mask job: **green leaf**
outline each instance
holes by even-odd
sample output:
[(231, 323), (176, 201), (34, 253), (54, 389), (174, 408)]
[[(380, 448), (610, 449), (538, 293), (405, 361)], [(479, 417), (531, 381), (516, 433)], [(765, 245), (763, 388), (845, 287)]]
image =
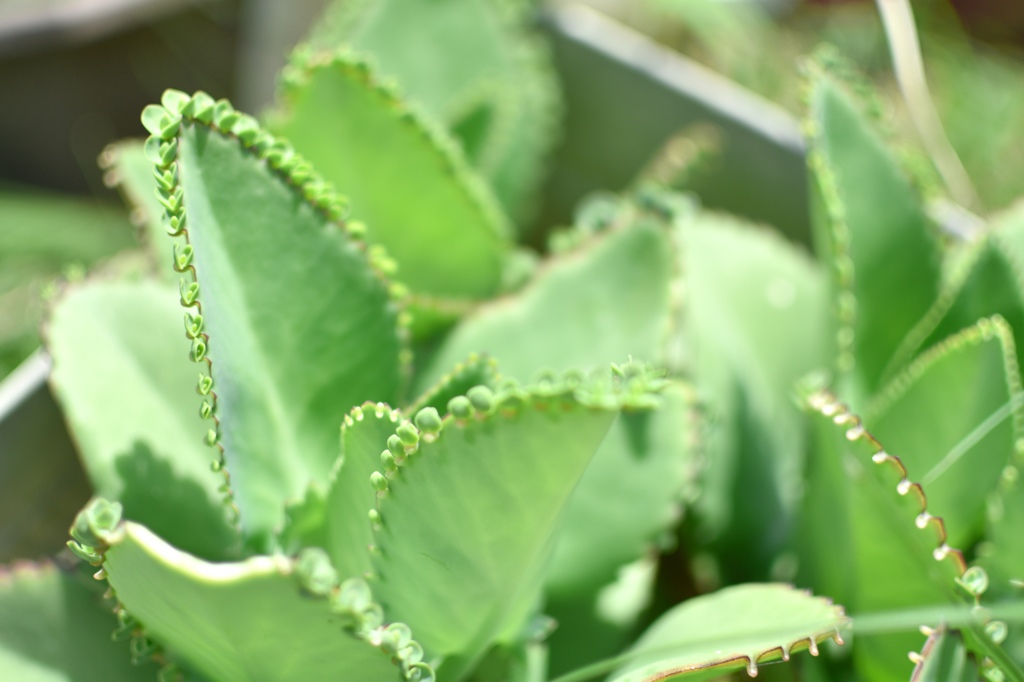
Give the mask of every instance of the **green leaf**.
[(402, 413), (382, 404), (367, 403), (353, 409), (346, 417), (341, 428), (341, 456), (333, 473), (325, 510), (326, 548), (334, 566), (343, 578), (363, 575), (373, 570), (367, 547), (374, 542), (368, 511), (375, 505), (375, 492), (368, 483), (370, 475), (382, 467), (381, 454), (388, 449), (388, 440), (395, 432)]
[(103, 568), (125, 609), (145, 627), (145, 634), (199, 672), (213, 680), (228, 682), (251, 680), (401, 679), (400, 670), (380, 647), (383, 630), (371, 604), (363, 604), (357, 612), (345, 607), (337, 587), (331, 589), (333, 609), (327, 602), (301, 590), (298, 563), (282, 556), (256, 556), (239, 563), (210, 564), (175, 549), (143, 526), (125, 522), (104, 558)]
[(112, 603), (105, 603), (99, 591), (84, 582), (87, 578), (62, 572), (52, 564), (37, 565), (22, 563), (0, 570), (0, 669), (6, 679), (28, 682), (150, 682), (155, 679), (158, 668), (152, 664), (133, 666), (127, 641), (113, 642), (109, 634), (119, 625), (111, 611)]
[(1014, 449), (1021, 409), (1016, 408), (1016, 419), (1004, 419), (975, 442), (965, 442), (989, 417), (1021, 392), (1012, 332), (1001, 317), (984, 320), (928, 350), (896, 377), (873, 400), (865, 416), (865, 423), (892, 453), (900, 457), (911, 478), (927, 486), (930, 512), (943, 517), (950, 543), (959, 547), (972, 546), (982, 532), (987, 495), (995, 486)]
[[(503, 205), (518, 225), (526, 224), (543, 174), (545, 158), (556, 140), (561, 104), (556, 76), (545, 46), (529, 32), (532, 10), (524, 4), (487, 0), (446, 0), (437, 3), (420, 0), (345, 0), (333, 3), (310, 37), (314, 44), (331, 49), (346, 43), (372, 55), (384, 74), (395, 78), (436, 120), (444, 122), (461, 141), (472, 162), (489, 179)], [(438, 36), (443, 36), (445, 50), (436, 50)]]
[(202, 442), (208, 428), (198, 414), (202, 398), (194, 390), (198, 372), (187, 356), (188, 342), (183, 336), (182, 311), (174, 288), (151, 282), (93, 281), (70, 289), (55, 306), (49, 322), (48, 346), (54, 361), (50, 382), (73, 434), (93, 488), (98, 495), (123, 503), (127, 517), (148, 525), (188, 551), (213, 560), (223, 559), (238, 551), (238, 534), (227, 520), (219, 486), (224, 484), (224, 476), (209, 469), (217, 454)]
[(975, 682), (978, 678), (977, 667), (973, 659), (969, 658), (959, 633), (941, 627), (932, 631), (920, 653), (911, 657), (915, 662), (915, 667), (911, 677), (911, 682)]
[(776, 233), (717, 213), (703, 212), (681, 221), (677, 231), (681, 251), (679, 287), (684, 291), (682, 325), (674, 337), (677, 353), (669, 359), (677, 371), (690, 374), (705, 404), (703, 409), (710, 424), (704, 444), (708, 468), (702, 473), (702, 493), (696, 504), (700, 539), (716, 544), (728, 582), (767, 579), (770, 565), (786, 543), (800, 496), (806, 436), (804, 419), (791, 397), (793, 384), (807, 373), (828, 365), (830, 346), (826, 322), (828, 301), (826, 277), (811, 259)]
[(287, 136), (296, 149), (352, 201), (352, 218), (367, 222), (367, 240), (384, 246), (399, 264), (401, 279), (413, 292), (436, 296), (480, 299), (494, 294), (500, 285), (502, 260), (507, 249), (504, 220), (487, 187), (470, 170), (452, 141), (381, 85), (365, 64), (344, 52), (295, 58), (273, 130)]
[(379, 524), (375, 526), (376, 546), (372, 561), (379, 579), (374, 589), (388, 613), (415, 628), (429, 655), (448, 658), (441, 674), (456, 679), (470, 669), (493, 642), (508, 642), (521, 630), (540, 596), (544, 569), (561, 512), (616, 415), (621, 401), (641, 400), (637, 405), (649, 405), (643, 374), (614, 389), (599, 377), (581, 387), (575, 374), (565, 380), (524, 390), (511, 385), (493, 397), (485, 388), (468, 394), (477, 414), (458, 419), (446, 415), (440, 432), (417, 435), (410, 423), (396, 430), (407, 451), (396, 472), (370, 476), (378, 495)]
[(891, 360), (886, 373), (888, 379), (916, 354), (974, 323), (980, 318), (1001, 315), (1013, 331), (1019, 358), (1024, 342), (1024, 271), (1021, 266), (1024, 249), (1024, 205), (1016, 205), (991, 220), (988, 231), (977, 240), (959, 245), (951, 253), (946, 270), (950, 272), (940, 295), (928, 312), (908, 334)]
[(812, 61), (808, 66), (810, 73), (809, 112), (812, 130), (810, 163), (825, 210), (824, 223), (818, 226), (821, 259), (831, 265), (836, 283), (836, 305), (839, 321), (839, 370), (846, 371), (855, 368), (864, 392), (875, 391), (894, 352), (915, 323), (926, 314), (939, 292), (939, 261), (936, 239), (912, 188), (885, 145), (843, 86)]
[[(817, 491), (814, 500), (819, 506), (806, 508), (806, 515), (824, 514), (828, 522), (818, 522), (815, 536), (804, 536), (804, 558), (811, 568), (810, 576), (816, 590), (837, 586), (842, 591), (835, 593), (854, 613), (871, 612), (959, 602), (954, 581), (966, 568), (962, 552), (947, 545), (943, 519), (930, 513), (921, 484), (911, 482), (897, 452), (886, 449), (863, 426), (859, 418), (827, 391), (818, 391), (808, 397), (816, 439), (818, 465), (827, 463), (836, 470), (827, 478), (812, 479), (808, 486), (831, 483), (833, 487)], [(913, 633), (894, 633), (881, 636), (859, 637), (853, 651), (859, 674), (868, 680), (905, 680), (911, 672), (906, 652), (920, 649), (922, 637)]]
[(481, 384), (493, 390), (497, 387), (500, 376), (497, 363), (494, 359), (484, 355), (472, 353), (465, 362), (457, 364), (453, 369), (423, 394), (409, 407), (408, 412), (414, 414), (424, 407), (433, 407), (443, 414), (447, 411), (448, 402), (453, 398), (464, 395), (470, 389)]
[[(218, 419), (218, 437), (226, 459), (243, 527), (258, 544), (280, 520), (284, 500), (304, 494), (310, 481), (325, 482), (338, 454), (336, 431), (347, 409), (368, 399), (394, 401), (400, 391), (402, 346), (397, 309), (389, 299), (389, 284), (371, 264), (363, 246), (330, 220), (342, 203), (307, 166), (288, 165), (249, 119), (236, 114), (225, 101), (216, 119), (260, 147), (247, 150), (241, 141), (195, 119), (186, 119), (175, 141), (180, 161), (165, 168), (177, 168), (181, 185), (166, 199), (169, 225), (182, 219), (196, 283), (182, 280), (182, 302), (198, 299), (204, 322), (203, 332), (214, 382), (209, 412)], [(186, 215), (176, 199), (182, 190)], [(377, 253), (376, 264), (387, 258)]]
[(717, 675), (733, 669), (746, 667), (751, 676), (756, 675), (759, 663), (780, 659), (789, 660), (790, 654), (808, 647), (816, 655), (818, 643), (831, 637), (841, 644), (840, 632), (851, 623), (841, 607), (834, 605), (827, 599), (780, 584), (743, 584), (686, 601), (670, 610), (651, 625), (628, 654), (633, 659), (609, 677), (610, 682), (633, 682), (661, 680), (703, 673), (713, 669)]
[(473, 353), (485, 353), (496, 360), (504, 375), (529, 382), (543, 370), (561, 371), (575, 367), (594, 367), (629, 356), (648, 361), (659, 361), (663, 338), (669, 323), (672, 250), (669, 235), (657, 217), (647, 214), (636, 214), (574, 252), (554, 258), (520, 293), (491, 303), (468, 317), (451, 333), (416, 382), (421, 391), (438, 381), (448, 369)]
[(545, 613), (557, 619), (559, 626), (549, 639), (552, 671), (554, 675), (602, 657), (614, 655), (626, 641), (627, 632), (651, 599), (653, 568), (648, 558), (668, 538), (681, 517), (687, 485), (696, 482), (697, 465), (693, 443), (696, 418), (692, 388), (675, 382), (661, 395), (657, 412), (621, 413), (592, 459), (567, 505), (545, 584)]

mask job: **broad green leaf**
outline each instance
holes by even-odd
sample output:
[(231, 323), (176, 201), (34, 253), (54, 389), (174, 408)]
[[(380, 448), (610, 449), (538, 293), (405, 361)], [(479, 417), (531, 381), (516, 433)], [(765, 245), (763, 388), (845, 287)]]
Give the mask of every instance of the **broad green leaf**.
[(332, 612), (326, 600), (302, 592), (295, 562), (282, 556), (256, 556), (239, 563), (210, 564), (177, 550), (144, 527), (127, 521), (107, 551), (102, 565), (124, 608), (145, 627), (145, 635), (209, 679), (228, 682), (347, 679), (374, 680), (401, 680), (401, 672), (372, 636), (381, 630), (347, 632), (345, 628), (351, 621), (345, 615)]
[(841, 606), (834, 605), (827, 599), (780, 584), (744, 584), (723, 589), (718, 592), (688, 600), (670, 610), (649, 627), (628, 654), (632, 659), (609, 677), (610, 682), (637, 682), (669, 679), (713, 671), (717, 675), (745, 666), (750, 676), (756, 675), (759, 663), (780, 659), (788, 660), (791, 653), (807, 648), (816, 655), (818, 643), (831, 637), (842, 643), (840, 633), (851, 623)]
[(657, 362), (670, 319), (670, 284), (672, 273), (672, 250), (668, 234), (658, 218), (640, 213), (573, 252), (553, 259), (523, 291), (485, 306), (465, 319), (451, 334), (416, 381), (420, 392), (438, 381), (447, 370), (473, 353), (485, 353), (496, 360), (504, 376), (530, 381), (542, 370), (562, 371), (574, 367), (592, 367), (628, 357)]
[[(819, 458), (831, 457), (842, 474), (828, 479), (836, 488), (815, 498), (819, 506), (805, 508), (805, 514), (823, 514), (838, 525), (817, 524), (818, 535), (806, 538), (805, 555), (818, 570), (811, 575), (816, 591), (835, 584), (847, 591), (841, 597), (854, 614), (959, 602), (954, 581), (966, 568), (961, 551), (949, 547), (941, 517), (930, 515), (922, 487), (909, 479), (896, 451), (885, 449), (863, 426), (860, 419), (828, 392), (821, 391), (808, 397)], [(920, 649), (924, 638), (917, 633), (895, 633), (860, 637), (853, 651), (859, 675), (868, 680), (907, 680), (912, 669), (905, 653)], [(852, 560), (851, 574), (836, 573), (840, 567), (831, 565), (832, 575), (819, 569), (844, 560)]]
[(110, 634), (119, 625), (111, 610), (113, 602), (105, 603), (98, 591), (83, 581), (90, 579), (77, 575), (64, 573), (52, 564), (33, 565), (25, 563), (0, 570), (0, 671), (6, 680), (28, 682), (153, 682), (159, 669), (153, 664), (133, 665), (127, 641), (112, 642)]
[(51, 381), (96, 494), (123, 503), (126, 517), (148, 525), (184, 549), (210, 559), (223, 559), (238, 549), (238, 535), (227, 520), (219, 486), (224, 485), (224, 475), (210, 471), (217, 453), (202, 442), (207, 427), (198, 414), (202, 398), (194, 391), (198, 370), (190, 360), (182, 322), (183, 316), (176, 289), (158, 283), (96, 280), (70, 289), (55, 306), (49, 322), (48, 346), (54, 362)]
[[(337, 428), (349, 407), (369, 399), (395, 401), (400, 391), (402, 343), (398, 327), (398, 311), (389, 298), (389, 284), (371, 264), (363, 246), (327, 217), (338, 212), (338, 201), (313, 173), (277, 147), (267, 147), (251, 119), (238, 117), (225, 102), (218, 120), (250, 141), (260, 139), (260, 149), (246, 149), (242, 141), (196, 119), (185, 118), (176, 137), (180, 187), (183, 191), (186, 238), (191, 247), (208, 362), (212, 363), (214, 414), (243, 528), (259, 543), (280, 520), (284, 500), (303, 495), (310, 481), (325, 482), (338, 454)], [(184, 279), (183, 296), (194, 296)]]
[[(672, 245), (662, 218), (629, 207), (606, 234), (600, 234), (575, 251), (557, 256), (519, 293), (482, 309), (462, 323), (444, 343), (420, 383), (470, 352), (485, 352), (495, 358), (504, 375), (527, 380), (549, 370), (593, 366), (628, 356), (659, 361), (671, 318)], [(651, 541), (674, 525), (690, 450), (682, 444), (689, 426), (680, 408), (649, 415), (624, 415), (614, 424), (568, 504), (558, 538), (551, 578), (561, 605), (553, 607), (565, 621), (562, 632), (553, 634), (552, 669), (557, 671), (576, 663), (560, 640), (587, 640), (583, 662), (614, 653), (622, 637), (622, 625), (603, 626), (593, 608), (599, 590), (614, 579), (619, 568), (643, 558)], [(565, 602), (583, 602), (582, 615), (570, 626), (565, 609), (576, 609)], [(598, 631), (611, 630), (608, 647), (597, 644)], [(670, 406), (679, 407), (669, 395)]]
[(930, 634), (921, 652), (912, 657), (915, 661), (915, 667), (911, 677), (911, 682), (976, 682), (978, 678), (977, 666), (974, 659), (968, 657), (959, 633), (941, 626)]
[(660, 407), (656, 412), (621, 413), (583, 475), (565, 511), (545, 585), (545, 612), (560, 623), (549, 639), (552, 672), (556, 674), (616, 653), (626, 640), (626, 634), (651, 598), (653, 568), (645, 557), (651, 554), (680, 520), (687, 485), (696, 482), (697, 466), (694, 449), (696, 418), (692, 388), (674, 383), (659, 397)]
[(593, 462), (581, 479), (562, 522), (562, 539), (555, 552), (546, 583), (548, 592), (566, 594), (604, 585), (614, 580), (618, 568), (637, 559), (680, 519), (684, 486), (694, 478), (693, 441), (695, 437), (694, 395), (691, 387), (677, 383), (668, 387), (658, 399), (659, 407), (656, 411), (622, 413), (594, 456)]
[(172, 240), (161, 224), (164, 208), (156, 198), (157, 182), (154, 176), (154, 165), (145, 155), (142, 142), (136, 140), (126, 140), (107, 146), (100, 158), (100, 163), (106, 172), (104, 180), (107, 185), (115, 184), (125, 202), (131, 209), (133, 222), (143, 226), (143, 244), (152, 259), (156, 271), (169, 282), (177, 283), (179, 276), (173, 267)]
[(448, 403), (452, 398), (463, 395), (471, 388), (480, 385), (484, 385), (493, 390), (497, 387), (499, 376), (497, 361), (485, 355), (472, 353), (466, 361), (457, 365), (422, 395), (409, 407), (408, 412), (414, 414), (424, 407), (433, 407), (442, 414), (446, 412)]
[[(528, 7), (496, 0), (342, 0), (332, 4), (310, 38), (315, 45), (331, 49), (346, 43), (372, 55), (385, 76), (394, 77), (436, 120), (444, 122), (461, 141), (472, 163), (489, 179), (503, 205), (518, 225), (523, 225), (531, 212), (533, 199), (543, 175), (545, 157), (556, 140), (560, 99), (555, 75), (544, 45), (528, 32)], [(436, 50), (439, 40), (446, 49)]]
[(383, 404), (367, 403), (354, 409), (346, 417), (341, 428), (341, 457), (333, 472), (325, 510), (326, 548), (341, 578), (358, 577), (373, 570), (368, 549), (374, 540), (368, 513), (375, 503), (375, 492), (368, 483), (371, 474), (382, 467), (381, 454), (388, 449), (388, 437), (393, 435), (402, 413)]
[(297, 55), (285, 83), (284, 98), (271, 127), (288, 138), (295, 148), (352, 201), (352, 218), (367, 222), (367, 240), (384, 245), (399, 264), (399, 277), (415, 294), (476, 299), (492, 296), (499, 288), (503, 255), (507, 251), (504, 220), (487, 187), (474, 175), (445, 133), (437, 130), (381, 85), (367, 67), (342, 51), (313, 56)]
[[(978, 432), (990, 416), (1019, 395), (1021, 390), (1011, 329), (1001, 318), (987, 319), (933, 347), (892, 380), (873, 401), (865, 417), (865, 424), (890, 452), (900, 457), (911, 478), (927, 486), (929, 510), (944, 518), (950, 544), (959, 547), (972, 546), (981, 534), (987, 497), (1010, 460), (1016, 439), (1015, 418), (1004, 419), (989, 430)], [(975, 442), (964, 440), (976, 434), (981, 437)]]
[(705, 441), (707, 468), (702, 474), (702, 494), (696, 504), (702, 540), (716, 543), (729, 582), (767, 578), (769, 566), (786, 542), (799, 497), (806, 436), (803, 417), (791, 398), (793, 383), (809, 372), (828, 365), (830, 348), (825, 320), (828, 307), (827, 285), (822, 272), (805, 254), (773, 232), (715, 213), (703, 212), (681, 221), (677, 229), (681, 255), (679, 287), (683, 290), (683, 322), (675, 338), (686, 354), (672, 363), (693, 377), (710, 424)]
[[(560, 515), (587, 465), (617, 415), (622, 396), (598, 376), (593, 383), (572, 389), (579, 379), (574, 375), (526, 390), (510, 386), (492, 398), (488, 391), (472, 391), (458, 419), (448, 414), (440, 431), (431, 428), (415, 439), (411, 425), (399, 427), (398, 434), (409, 445), (397, 471), (384, 477), (378, 472), (371, 479), (378, 490), (376, 546), (372, 559), (378, 579), (374, 589), (389, 615), (410, 624), (429, 655), (447, 658), (441, 674), (454, 680), (466, 673), (493, 642), (508, 642), (518, 634), (537, 603)], [(629, 381), (625, 391), (638, 397), (646, 390), (643, 375)], [(419, 414), (416, 421), (425, 428), (431, 423)]]
[(918, 320), (926, 314), (939, 292), (939, 261), (936, 240), (913, 189), (880, 137), (872, 128), (850, 94), (836, 79), (811, 62), (809, 101), (811, 130), (811, 166), (825, 205), (825, 224), (818, 226), (820, 258), (831, 265), (837, 282), (836, 303), (839, 318), (840, 350), (839, 364), (842, 371), (855, 367), (863, 391), (874, 392), (899, 344)]

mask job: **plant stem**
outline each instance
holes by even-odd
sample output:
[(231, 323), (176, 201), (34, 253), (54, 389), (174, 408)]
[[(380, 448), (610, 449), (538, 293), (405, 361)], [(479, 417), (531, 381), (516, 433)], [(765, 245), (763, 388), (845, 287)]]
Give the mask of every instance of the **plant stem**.
[(918, 36), (909, 0), (876, 0), (888, 40), (896, 77), (912, 121), (920, 136), (923, 144), (955, 201), (966, 207), (977, 209), (980, 204), (975, 188), (946, 135), (927, 86)]

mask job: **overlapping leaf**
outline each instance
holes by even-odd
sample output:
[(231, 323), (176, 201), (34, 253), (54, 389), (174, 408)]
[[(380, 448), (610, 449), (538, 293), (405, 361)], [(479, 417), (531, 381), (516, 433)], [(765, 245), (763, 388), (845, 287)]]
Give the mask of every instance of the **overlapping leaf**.
[[(543, 174), (543, 162), (556, 136), (560, 101), (554, 72), (542, 43), (528, 33), (528, 7), (500, 0), (445, 0), (439, 3), (422, 0), (344, 0), (334, 3), (312, 33), (312, 43), (330, 49), (349, 43), (373, 56), (386, 76), (394, 77), (436, 120), (444, 122), (462, 143), (468, 157), (490, 182), (509, 215), (522, 226), (530, 215), (535, 194)], [(437, 40), (443, 41), (445, 50), (436, 50)]]
[(52, 311), (48, 328), (48, 346), (54, 360), (51, 381), (96, 494), (122, 502), (128, 518), (147, 524), (181, 548), (210, 559), (221, 559), (238, 550), (238, 535), (227, 520), (219, 486), (224, 484), (223, 476), (209, 470), (215, 453), (201, 442), (207, 429), (199, 414), (202, 398), (194, 392), (198, 369), (189, 359), (177, 290), (154, 282), (99, 281), (71, 288)]
[(802, 417), (790, 398), (795, 380), (828, 364), (830, 344), (827, 338), (827, 293), (824, 275), (811, 260), (776, 234), (718, 214), (704, 212), (682, 221), (676, 231), (680, 244), (680, 283), (684, 296), (682, 325), (675, 338), (682, 351), (674, 364), (691, 375), (704, 402), (705, 417), (711, 425), (704, 444), (708, 465), (702, 476), (702, 495), (698, 502), (702, 539), (715, 541), (727, 567), (740, 567), (747, 573), (726, 576), (731, 581), (767, 578), (767, 568), (786, 542), (798, 498), (806, 438)]
[(808, 99), (812, 149), (811, 164), (823, 210), (817, 228), (822, 258), (830, 263), (836, 280), (836, 306), (839, 323), (839, 368), (844, 371), (855, 367), (862, 392), (869, 393), (876, 389), (893, 354), (914, 324), (926, 314), (939, 292), (939, 260), (935, 237), (912, 188), (878, 134), (873, 129), (846, 87), (817, 61), (806, 64), (810, 77)]
[(16, 564), (10, 568), (0, 569), (0, 670), (6, 680), (41, 682), (151, 682), (156, 676), (158, 668), (154, 664), (133, 665), (127, 641), (112, 641), (110, 635), (118, 624), (110, 609), (112, 604), (102, 599), (96, 585), (88, 585), (84, 576), (64, 573), (52, 564)]
[[(212, 679), (230, 682), (253, 680), (332, 679), (401, 680), (400, 670), (372, 634), (382, 634), (379, 621), (370, 632), (345, 632), (357, 620), (353, 605), (331, 611), (326, 600), (302, 593), (299, 580), (293, 574), (302, 569), (293, 561), (280, 556), (256, 556), (239, 563), (209, 564), (175, 549), (143, 526), (128, 522), (120, 528), (106, 552), (103, 565), (108, 579), (128, 613), (145, 625), (145, 634), (186, 664)], [(360, 603), (361, 611), (370, 609), (370, 603)], [(335, 587), (335, 599), (344, 599)]]
[(841, 643), (841, 632), (850, 622), (842, 607), (833, 605), (829, 600), (779, 584), (743, 584), (686, 601), (664, 614), (643, 634), (629, 653), (631, 660), (608, 678), (612, 682), (645, 682), (702, 675), (712, 671), (719, 675), (731, 669), (746, 667), (750, 676), (756, 675), (759, 663), (780, 659), (788, 660), (791, 653), (807, 648), (816, 656), (818, 643), (830, 637)]
[(1001, 318), (994, 318), (943, 342), (925, 353), (892, 381), (877, 397), (865, 417), (867, 427), (894, 453), (898, 455), (912, 478), (927, 485), (930, 511), (944, 518), (950, 541), (954, 546), (971, 546), (981, 534), (987, 495), (994, 488), (1010, 458), (1018, 435), (1016, 427), (1021, 409), (1014, 410), (974, 442), (964, 443), (993, 414), (1020, 394), (1020, 380), (1011, 330)]
[[(362, 245), (331, 220), (340, 214), (342, 200), (285, 144), (262, 132), (253, 120), (198, 92), (193, 98), (169, 91), (163, 100), (171, 110), (149, 107), (142, 118), (154, 134), (147, 143), (147, 155), (160, 166), (166, 228), (184, 232), (189, 245), (176, 244), (178, 268), (191, 270), (196, 281), (181, 280), (182, 302), (197, 305), (202, 319), (191, 317), (192, 356), (211, 366), (213, 384), (200, 386), (209, 396), (203, 412), (220, 420), (214, 435), (224, 452), (244, 529), (259, 542), (280, 520), (284, 500), (304, 493), (310, 480), (325, 482), (337, 456), (336, 430), (348, 408), (369, 399), (395, 401), (401, 384), (401, 343), (396, 306), (391, 302), (388, 283), (373, 266)], [(371, 254), (380, 263), (387, 257)]]
[(492, 397), (487, 391), (476, 391), (443, 420), (417, 415), (423, 433), (418, 437), (410, 433), (411, 425), (398, 429), (398, 470), (373, 476), (374, 487), (381, 491), (377, 505), (376, 544), (380, 551), (371, 558), (379, 579), (375, 591), (390, 616), (411, 624), (430, 656), (447, 657), (440, 674), (456, 678), (467, 672), (493, 642), (511, 642), (537, 605), (558, 520), (576, 484), (616, 416), (620, 405), (639, 398), (646, 405), (645, 384), (630, 380), (623, 395), (601, 381), (574, 389), (579, 380), (572, 374), (564, 380), (527, 390), (511, 387)]
[(504, 220), (487, 187), (466, 167), (464, 158), (444, 132), (435, 129), (381, 85), (366, 65), (345, 53), (333, 51), (318, 55), (296, 54), (286, 78), (282, 109), (274, 118), (273, 130), (287, 136), (296, 149), (352, 201), (352, 218), (366, 221), (368, 241), (385, 246), (399, 264), (401, 280), (416, 293), (431, 296), (478, 299), (493, 295), (498, 289), (506, 244)]

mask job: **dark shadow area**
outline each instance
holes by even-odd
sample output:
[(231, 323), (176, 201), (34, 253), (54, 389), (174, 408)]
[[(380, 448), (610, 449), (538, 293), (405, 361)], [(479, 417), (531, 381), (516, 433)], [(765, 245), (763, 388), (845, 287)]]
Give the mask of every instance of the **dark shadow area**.
[(165, 459), (158, 458), (147, 444), (136, 440), (131, 451), (116, 458), (115, 467), (124, 485), (120, 498), (126, 518), (143, 524), (159, 536), (177, 548), (211, 561), (222, 561), (238, 558), (238, 536), (227, 522), (223, 505), (211, 502), (205, 490), (193, 481), (178, 477)]

